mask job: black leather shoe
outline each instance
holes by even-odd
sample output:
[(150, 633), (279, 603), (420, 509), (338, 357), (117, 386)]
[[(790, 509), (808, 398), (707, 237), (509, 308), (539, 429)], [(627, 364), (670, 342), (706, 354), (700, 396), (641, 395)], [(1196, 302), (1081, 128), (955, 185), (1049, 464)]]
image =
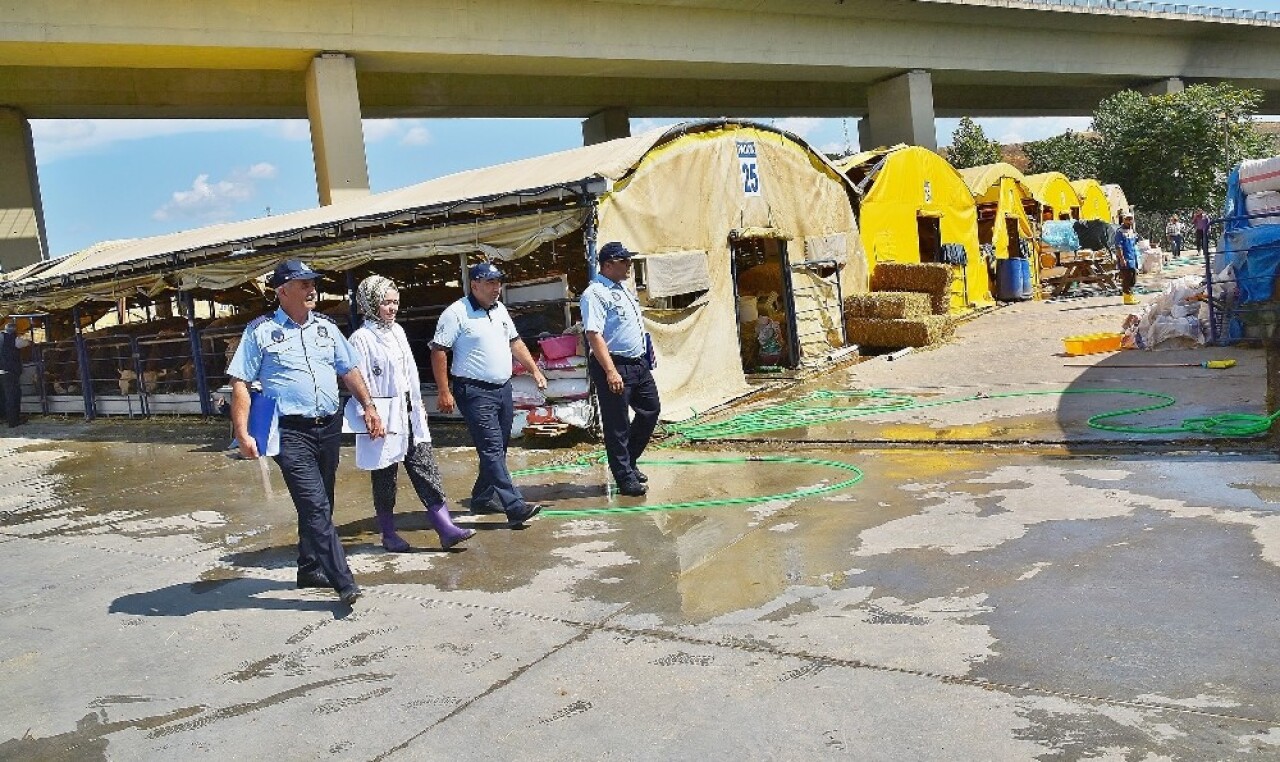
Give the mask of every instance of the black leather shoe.
[(523, 510), (510, 513), (507, 514), (508, 518), (507, 526), (513, 528), (519, 526), (536, 516), (542, 510), (542, 506), (537, 504), (527, 504)]
[(644, 473), (638, 470), (634, 470), (634, 473), (638, 481), (643, 484), (647, 484), (649, 480), (648, 476)]
[(504, 513), (503, 509), (495, 505), (492, 501), (480, 504), (468, 500), (469, 513), (473, 515), (495, 514)]
[(623, 495), (638, 497), (643, 496), (647, 494), (647, 486), (637, 480), (633, 482), (621, 483), (618, 486), (618, 492)]
[(299, 571), (296, 578), (297, 588), (302, 589), (310, 588), (327, 589), (333, 589), (334, 585), (321, 570), (317, 570), (307, 572)]
[(339, 593), (339, 597), (344, 604), (351, 606), (361, 597), (361, 591), (358, 585), (353, 584), (353, 585)]

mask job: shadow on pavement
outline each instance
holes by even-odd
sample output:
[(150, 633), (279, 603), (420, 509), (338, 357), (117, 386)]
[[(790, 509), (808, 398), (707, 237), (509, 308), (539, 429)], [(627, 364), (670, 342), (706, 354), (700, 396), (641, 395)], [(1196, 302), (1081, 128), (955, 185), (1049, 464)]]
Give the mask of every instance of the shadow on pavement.
[(319, 600), (263, 598), (259, 594), (281, 591), (297, 592), (294, 583), (242, 578), (236, 579), (177, 584), (147, 592), (124, 595), (114, 600), (107, 612), (144, 616), (187, 616), (202, 612), (259, 609), (264, 610), (321, 611), (348, 612), (350, 608), (336, 600)]

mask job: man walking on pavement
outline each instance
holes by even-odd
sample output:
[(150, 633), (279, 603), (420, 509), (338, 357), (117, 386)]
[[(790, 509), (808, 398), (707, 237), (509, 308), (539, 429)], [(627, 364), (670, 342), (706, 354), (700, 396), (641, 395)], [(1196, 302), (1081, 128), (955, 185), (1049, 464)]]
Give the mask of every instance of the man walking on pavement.
[[(479, 459), (478, 475), (471, 493), (470, 506), (472, 513), (504, 512), (511, 528), (518, 527), (541, 511), (541, 506), (528, 504), (512, 479), (506, 461), (514, 414), (513, 394), (511, 383), (513, 357), (529, 372), (539, 389), (545, 389), (547, 382), (518, 333), (509, 313), (500, 301), (503, 274), (493, 263), (474, 264), (468, 271), (469, 293), (445, 309), (440, 318), (431, 345), (432, 369), (438, 391), (437, 407), (441, 412), (450, 413), (457, 407), (466, 422)], [(452, 350), (452, 369), (446, 354), (446, 350)]]
[(20, 350), (31, 342), (17, 335), (16, 322), (10, 317), (0, 335), (0, 400), (8, 427), (13, 428), (21, 423), (21, 387), (20, 380), (23, 368), (21, 359)]
[(231, 417), (241, 456), (255, 460), (262, 454), (249, 430), (251, 395), (248, 384), (260, 380), (263, 395), (275, 402), (279, 435), (279, 454), (275, 456), (297, 511), (299, 541), (298, 588), (334, 588), (346, 605), (353, 605), (361, 593), (349, 568), (332, 519), (341, 430), (337, 376), (341, 376), (349, 392), (363, 408), (364, 422), (371, 437), (381, 437), (385, 430), (359, 370), (356, 352), (329, 318), (313, 311), (319, 299), (315, 281), (321, 276), (298, 259), (281, 262), (267, 282), (275, 290), (280, 306), (275, 312), (250, 322), (227, 370), (232, 386)]
[[(580, 297), (581, 313), (590, 351), (588, 366), (599, 404), (609, 466), (621, 495), (642, 496), (647, 493), (647, 476), (635, 466), (647, 446), (658, 421), (660, 410), (659, 392), (651, 372), (651, 358), (637, 299), (622, 283), (629, 277), (632, 254), (621, 242), (607, 242), (599, 251), (599, 272)], [(628, 408), (635, 414), (628, 422)]]

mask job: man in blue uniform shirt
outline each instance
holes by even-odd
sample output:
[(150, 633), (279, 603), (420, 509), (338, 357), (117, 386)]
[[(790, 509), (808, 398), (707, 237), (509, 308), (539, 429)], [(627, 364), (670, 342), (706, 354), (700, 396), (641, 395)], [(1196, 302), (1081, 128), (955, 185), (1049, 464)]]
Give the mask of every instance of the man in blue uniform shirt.
[(274, 400), (278, 417), (280, 452), (275, 456), (298, 513), (299, 553), (297, 587), (334, 588), (343, 602), (351, 606), (361, 594), (349, 568), (332, 519), (341, 429), (337, 377), (341, 376), (349, 392), (363, 408), (365, 423), (372, 437), (383, 436), (383, 426), (357, 365), (357, 354), (332, 321), (313, 310), (319, 298), (315, 282), (319, 274), (298, 260), (286, 260), (277, 267), (267, 284), (275, 289), (280, 306), (275, 313), (250, 322), (227, 370), (232, 386), (231, 417), (241, 456), (254, 460), (262, 454), (248, 428), (251, 400), (248, 383), (260, 380), (264, 396)]
[[(437, 408), (447, 414), (457, 406), (467, 425), (479, 458), (478, 475), (471, 494), (470, 506), (473, 513), (497, 512), (491, 507), (495, 500), (506, 515), (509, 527), (516, 528), (540, 512), (541, 506), (528, 504), (512, 479), (506, 461), (514, 413), (511, 379), (513, 357), (528, 370), (539, 389), (546, 389), (546, 379), (521, 339), (505, 307), (499, 300), (503, 275), (495, 265), (486, 262), (473, 265), (468, 272), (469, 293), (445, 309), (440, 318), (431, 344), (433, 373), (438, 389)], [(453, 350), (452, 367), (450, 371), (446, 350)]]
[(1113, 244), (1116, 248), (1117, 262), (1123, 299), (1123, 303), (1127, 305), (1136, 304), (1137, 300), (1132, 291), (1136, 283), (1137, 273), (1139, 265), (1139, 254), (1137, 244), (1137, 235), (1134, 229), (1133, 214), (1125, 213), (1122, 219), (1122, 225), (1116, 232)]
[[(607, 242), (599, 251), (599, 272), (580, 297), (580, 307), (590, 352), (588, 366), (599, 404), (609, 465), (621, 495), (642, 496), (647, 493), (647, 476), (635, 466), (647, 446), (658, 421), (661, 400), (651, 370), (639, 304), (635, 296), (622, 285), (629, 276), (632, 254), (621, 242)], [(628, 407), (635, 414), (628, 422)]]

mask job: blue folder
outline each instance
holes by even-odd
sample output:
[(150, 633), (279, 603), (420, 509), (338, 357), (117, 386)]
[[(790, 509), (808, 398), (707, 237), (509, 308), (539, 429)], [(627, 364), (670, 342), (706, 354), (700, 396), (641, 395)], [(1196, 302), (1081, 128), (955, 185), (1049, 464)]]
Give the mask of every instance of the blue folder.
[[(275, 400), (257, 391), (250, 391), (250, 398), (251, 402), (248, 419), (248, 431), (257, 444), (257, 449), (260, 456), (272, 455), (272, 434), (275, 433), (277, 412)], [(274, 449), (278, 450), (278, 439), (276, 439)]]

